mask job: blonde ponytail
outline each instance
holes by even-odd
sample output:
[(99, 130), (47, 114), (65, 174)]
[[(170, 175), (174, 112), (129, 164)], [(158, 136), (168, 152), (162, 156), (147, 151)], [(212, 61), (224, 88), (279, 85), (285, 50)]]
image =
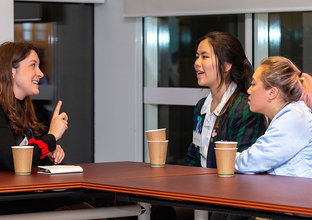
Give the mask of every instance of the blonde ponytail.
[(312, 79), (310, 75), (306, 73), (302, 73), (302, 75), (303, 76), (299, 77), (300, 82), (301, 80), (302, 86), (302, 94), (300, 100), (303, 100), (308, 107), (312, 110)]

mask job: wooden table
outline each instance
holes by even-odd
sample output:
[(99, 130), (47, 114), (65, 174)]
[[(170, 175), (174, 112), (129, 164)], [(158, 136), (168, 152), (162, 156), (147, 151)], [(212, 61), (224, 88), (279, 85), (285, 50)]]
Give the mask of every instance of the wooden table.
[(0, 193), (15, 192), (22, 192), (40, 190), (50, 190), (64, 188), (68, 189), (71, 188), (84, 188), (93, 181), (100, 180), (118, 180), (132, 178), (130, 179), (160, 177), (173, 176), (194, 175), (216, 173), (216, 169), (205, 169), (194, 167), (184, 167), (173, 165), (167, 165), (165, 169), (150, 168), (149, 164), (134, 162), (112, 162), (110, 163), (100, 163), (78, 164), (84, 168), (84, 173), (54, 174), (56, 175), (37, 174), (35, 168), (30, 176), (16, 176), (13, 172), (5, 171), (0, 171)]
[(164, 168), (150, 168), (148, 164), (135, 162), (115, 162), (109, 163), (79, 164), (84, 168), (84, 173), (50, 175), (33, 173), (29, 176), (15, 176), (13, 172), (4, 171), (0, 173), (0, 193), (16, 193), (40, 190), (67, 189), (90, 189), (115, 192), (127, 195), (138, 200), (152, 201), (156, 200), (180, 205), (183, 204), (196, 208), (196, 206), (209, 209), (212, 205), (218, 208), (233, 210), (245, 211), (249, 213), (258, 212), (275, 215), (286, 215), (292, 217), (298, 217), (298, 215), (312, 216), (312, 179), (306, 178), (289, 177), (268, 175), (245, 175), (235, 174), (235, 176), (230, 178), (221, 178), (216, 175), (216, 169), (203, 168), (169, 165)]

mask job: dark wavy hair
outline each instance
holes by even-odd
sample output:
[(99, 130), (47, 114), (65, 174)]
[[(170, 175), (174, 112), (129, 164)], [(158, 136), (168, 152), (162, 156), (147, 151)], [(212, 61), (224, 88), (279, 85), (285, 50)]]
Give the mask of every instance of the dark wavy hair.
[(0, 45), (0, 103), (5, 113), (9, 120), (10, 126), (15, 136), (25, 135), (30, 136), (30, 128), (31, 128), (35, 136), (40, 136), (41, 132), (44, 128), (43, 124), (39, 123), (35, 113), (31, 98), (30, 96), (25, 97), (24, 101), (20, 101), (16, 100), (13, 90), (13, 85), (12, 68), (19, 68), (19, 63), (23, 60), (29, 55), (31, 51), (35, 51), (38, 55), (38, 49), (33, 45), (29, 43), (21, 42), (6, 42)]

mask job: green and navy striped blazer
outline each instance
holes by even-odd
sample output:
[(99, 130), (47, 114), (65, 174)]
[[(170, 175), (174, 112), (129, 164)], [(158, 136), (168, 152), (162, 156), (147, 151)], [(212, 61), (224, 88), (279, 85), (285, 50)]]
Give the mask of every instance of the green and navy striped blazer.
[[(246, 149), (254, 143), (258, 137), (265, 133), (266, 127), (265, 117), (261, 114), (254, 113), (249, 110), (248, 99), (248, 95), (243, 93), (239, 93), (231, 108), (226, 110), (222, 115), (218, 116), (213, 130), (215, 131), (216, 135), (210, 139), (208, 151), (207, 162), (206, 167), (212, 168), (216, 168), (216, 162), (214, 149), (215, 145), (215, 141), (225, 140), (228, 141), (238, 141), (238, 153)], [(200, 157), (200, 152), (199, 147), (197, 147), (193, 144), (191, 144), (188, 149), (187, 155), (184, 161), (184, 164), (190, 166), (201, 166)], [(196, 105), (194, 111), (193, 119), (194, 125), (193, 130), (198, 130), (201, 134), (203, 123), (199, 123), (197, 121), (204, 122), (206, 114), (201, 115), (201, 109), (206, 99), (207, 98), (202, 98)]]

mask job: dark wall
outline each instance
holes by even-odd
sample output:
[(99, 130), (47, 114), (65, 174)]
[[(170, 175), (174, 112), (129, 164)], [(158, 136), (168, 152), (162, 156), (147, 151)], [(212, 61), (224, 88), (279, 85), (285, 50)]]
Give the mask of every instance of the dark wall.
[(15, 23), (24, 23), (31, 22), (35, 23), (42, 22), (53, 22), (53, 33), (50, 35), (53, 54), (51, 61), (52, 63), (52, 81), (50, 83), (53, 89), (53, 95), (47, 100), (34, 100), (38, 113), (39, 119), (47, 123), (50, 119), (54, 108), (58, 100), (63, 100), (63, 105), (61, 110), (66, 112), (69, 117), (69, 127), (59, 143), (64, 149), (66, 153), (64, 163), (82, 163), (94, 161), (94, 88), (93, 84), (94, 74), (93, 66), (94, 62), (94, 48), (93, 43), (94, 39), (93, 22), (93, 5), (89, 4), (63, 4), (55, 3), (51, 4), (33, 3), (19, 3), (14, 4)]

